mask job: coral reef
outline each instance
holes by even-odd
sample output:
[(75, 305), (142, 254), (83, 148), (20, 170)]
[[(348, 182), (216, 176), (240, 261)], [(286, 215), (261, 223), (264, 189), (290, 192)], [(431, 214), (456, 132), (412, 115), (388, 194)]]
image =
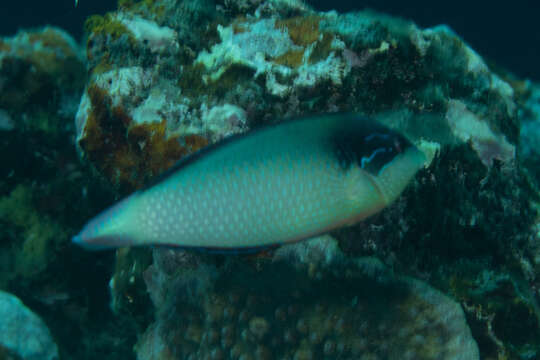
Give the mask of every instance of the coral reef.
[[(180, 355), (195, 358), (250, 358), (332, 358), (341, 350), (344, 358), (356, 358), (352, 351), (357, 334), (344, 336), (328, 332), (314, 345), (307, 334), (318, 320), (316, 302), (329, 304), (331, 312), (360, 324), (363, 312), (351, 314), (345, 303), (332, 302), (331, 291), (369, 307), (372, 301), (357, 285), (331, 288), (328, 283), (348, 283), (347, 275), (384, 293), (392, 286), (408, 290), (416, 305), (428, 303), (425, 293), (454, 308), (459, 308), (448, 296), (461, 304), (479, 351), (470, 358), (531, 358), (540, 354), (540, 239), (537, 214), (539, 189), (537, 141), (538, 130), (538, 87), (490, 66), (446, 25), (422, 30), (412, 22), (369, 11), (344, 14), (316, 12), (299, 1), (218, 1), (215, 8), (210, 2), (157, 0), (151, 1), (122, 0), (117, 11), (87, 21), (88, 40), (86, 46), (90, 75), (76, 118), (78, 151), (107, 179), (122, 192), (136, 189), (189, 153), (225, 137), (287, 117), (320, 112), (355, 111), (368, 115), (402, 132), (426, 152), (430, 161), (402, 197), (392, 207), (356, 226), (333, 233), (338, 243), (314, 242), (253, 257), (230, 258), (165, 250), (120, 250), (111, 285), (114, 311), (141, 324), (148, 324), (148, 303), (153, 302), (157, 320), (147, 328), (137, 346), (138, 357), (174, 358)], [(399, 345), (368, 337), (364, 357), (385, 357), (392, 348), (419, 358), (443, 353), (444, 344), (429, 346), (414, 344), (415, 339), (405, 338)], [(282, 296), (293, 285), (270, 281), (276, 272), (298, 280), (300, 311), (282, 324), (273, 312), (288, 305)], [(369, 280), (355, 259), (373, 255), (397, 273), (420, 279), (429, 285), (385, 272), (386, 283)], [(318, 263), (329, 262), (340, 274), (314, 266), (295, 268), (296, 263)], [(381, 340), (395, 326), (379, 319)], [(397, 322), (405, 328), (416, 326), (412, 318), (403, 317)], [(324, 258), (338, 247), (343, 251), (337, 260)], [(207, 320), (202, 314), (212, 314), (217, 307), (218, 320)], [(271, 342), (281, 330), (280, 347)], [(469, 329), (463, 324), (461, 334), (466, 337)], [(252, 312), (240, 319), (244, 307)], [(441, 323), (436, 332), (450, 325)], [(262, 287), (275, 285), (274, 292)], [(391, 302), (381, 294), (380, 302)], [(313, 303), (301, 303), (312, 296)]]
[[(333, 238), (326, 236), (295, 245), (288, 245), (278, 250), (272, 258), (261, 262), (260, 267), (254, 268), (240, 259), (229, 259), (218, 269), (200, 260), (195, 264), (188, 254), (181, 254), (159, 249), (154, 250), (155, 263), (144, 274), (152, 298), (158, 309), (158, 320), (147, 329), (137, 345), (137, 359), (274, 359), (323, 359), (392, 358), (415, 359), (478, 359), (478, 349), (471, 335), (460, 306), (447, 297), (420, 281), (392, 275), (380, 262), (372, 258), (346, 259)], [(275, 276), (280, 278), (279, 291), (276, 291)]]
[[(8, 223), (17, 228), (23, 229), (21, 235), (20, 244), (14, 245), (19, 249), (10, 252), (16, 255), (13, 257), (7, 256), (0, 263), (1, 274), (0, 281), (0, 286), (4, 287), (9, 280), (18, 276), (27, 277), (31, 277), (43, 271), (50, 262), (54, 261), (54, 256), (61, 242), (64, 242), (67, 237), (60, 225), (45, 217), (32, 206), (32, 190), (22, 185), (18, 185), (7, 197), (0, 199), (0, 219)], [(11, 253), (7, 251), (3, 254), (7, 255)]]
[[(113, 254), (86, 254), (70, 245), (70, 237), (85, 220), (114, 200), (114, 195), (108, 185), (96, 180), (95, 171), (80, 162), (73, 144), (75, 125), (73, 121), (86, 82), (86, 69), (78, 44), (64, 32), (55, 28), (46, 27), (29, 31), (21, 31), (13, 37), (0, 38), (0, 152), (4, 155), (0, 174), (0, 289), (17, 296), (29, 308), (19, 314), (26, 316), (30, 309), (46, 323), (58, 347), (58, 352), (62, 359), (95, 359), (98, 353), (102, 358), (119, 359), (118, 352), (130, 358), (132, 344), (135, 340), (134, 323), (113, 320), (107, 297), (107, 279)], [(0, 359), (48, 359), (48, 352), (34, 358), (20, 353), (25, 343), (15, 350), (3, 342), (11, 335), (20, 337), (29, 346), (39, 339), (33, 335), (23, 336), (24, 319), (18, 319), (15, 325), (2, 321), (0, 332)], [(20, 309), (15, 301), (8, 300), (12, 310), (2, 308), (2, 319), (6, 320)]]
[[(40, 30), (30, 31), (21, 31), (13, 37), (0, 38), (0, 113), (1, 123), (11, 123), (10, 128), (63, 132), (72, 130), (72, 117), (76, 110), (86, 78), (84, 59), (79, 47), (73, 38), (62, 30), (52, 27), (46, 27)], [(4, 124), (1, 128), (6, 129)]]
[[(88, 22), (87, 54), (91, 75), (77, 115), (78, 144), (83, 154), (114, 184), (133, 189), (170, 166), (172, 161), (230, 133), (239, 132), (263, 122), (303, 113), (353, 110), (380, 116), (387, 112), (403, 115), (394, 117), (393, 126), (404, 127), (418, 139), (423, 138), (446, 145), (469, 142), (488, 167), (494, 158), (506, 162), (514, 158), (519, 131), (513, 87), (490, 70), (481, 57), (445, 26), (422, 30), (412, 23), (367, 11), (349, 14), (317, 13), (299, 3), (274, 1), (248, 4), (227, 1), (212, 12), (204, 4), (187, 9), (187, 4), (175, 7), (170, 1), (150, 2), (123, 2), (118, 11)], [(229, 116), (240, 119), (227, 121), (213, 129), (205, 125), (212, 108), (234, 108), (238, 114)], [(185, 33), (174, 14), (185, 12), (183, 19), (193, 19), (189, 26), (200, 31), (196, 41)], [(197, 145), (191, 146), (185, 136), (195, 136)], [(149, 141), (156, 146), (146, 146)]]
[(0, 291), (0, 316), (2, 320), (0, 323), (0, 346), (5, 348), (16, 355), (24, 359), (35, 360), (54, 360), (59, 358), (57, 346), (51, 336), (48, 329), (41, 319), (24, 305), (18, 298), (11, 294)]
[[(368, 11), (345, 14), (316, 12), (298, 0), (227, 0), (223, 1), (121, 0), (117, 11), (87, 20), (86, 60), (75, 42), (59, 29), (43, 28), (0, 39), (0, 151), (18, 155), (4, 158), (0, 179), (0, 288), (15, 294), (44, 319), (57, 342), (62, 358), (217, 359), (363, 359), (396, 358), (530, 359), (540, 356), (540, 209), (539, 86), (493, 68), (446, 25), (422, 30), (411, 22)], [(230, 135), (293, 115), (356, 110), (401, 131), (428, 154), (430, 161), (395, 204), (361, 224), (319, 238), (255, 255), (225, 256), (166, 249), (119, 249), (116, 254), (88, 254), (69, 246), (69, 234), (121, 194), (138, 188), (185, 156)], [(25, 357), (1, 339), (0, 358)], [(86, 165), (79, 164), (71, 137)], [(108, 286), (105, 277), (115, 268)], [(109, 288), (113, 299), (104, 295)]]
[(525, 93), (522, 100), (526, 104), (520, 110), (523, 112), (522, 117), (522, 124), (520, 130), (520, 147), (519, 158), (524, 170), (536, 191), (540, 193), (540, 153), (537, 145), (540, 140), (540, 85), (527, 82), (525, 85)]
[[(68, 237), (68, 231), (58, 219), (67, 206), (63, 204), (61, 183), (74, 181), (76, 176), (74, 169), (76, 159), (65, 154), (72, 152), (68, 138), (74, 131), (73, 117), (76, 111), (77, 101), (81, 96), (86, 76), (83, 59), (78, 44), (64, 31), (51, 27), (30, 31), (21, 31), (13, 37), (0, 39), (0, 128), (0, 148), (3, 154), (16, 154), (16, 156), (5, 156), (0, 185), (1, 258), (0, 267), (0, 288), (8, 288), (19, 279), (37, 279), (55, 259), (56, 255), (65, 244)], [(55, 176), (59, 176), (73, 174), (73, 178), (49, 180)]]

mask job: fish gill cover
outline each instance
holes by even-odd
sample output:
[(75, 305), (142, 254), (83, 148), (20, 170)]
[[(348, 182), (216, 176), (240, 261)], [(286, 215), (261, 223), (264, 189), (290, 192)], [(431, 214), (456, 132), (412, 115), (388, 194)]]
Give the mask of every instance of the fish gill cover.
[[(7, 161), (0, 186), (1, 288), (18, 294), (25, 303), (40, 312), (65, 358), (211, 359), (363, 359), (395, 358), (428, 359), (531, 359), (539, 356), (540, 222), (537, 215), (538, 185), (538, 86), (488, 64), (446, 25), (421, 30), (412, 22), (369, 11), (351, 13), (317, 12), (300, 1), (224, 1), (120, 0), (117, 11), (87, 19), (84, 52), (59, 30), (21, 31), (17, 36), (0, 39), (0, 75), (1, 145), (4, 153), (18, 153), (23, 161)], [(137, 190), (187, 155), (227, 137), (287, 118), (340, 111), (364, 114), (401, 133), (430, 159), (391, 206), (356, 226), (336, 231), (329, 235), (253, 256), (224, 256), (157, 248), (122, 248), (115, 253), (116, 265), (110, 282), (112, 317), (104, 287), (112, 254), (89, 254), (68, 245), (70, 236), (116, 196)], [(82, 164), (76, 162), (70, 138), (73, 133)], [(0, 354), (16, 351), (0, 342)], [(86, 78), (82, 58), (89, 70)]]

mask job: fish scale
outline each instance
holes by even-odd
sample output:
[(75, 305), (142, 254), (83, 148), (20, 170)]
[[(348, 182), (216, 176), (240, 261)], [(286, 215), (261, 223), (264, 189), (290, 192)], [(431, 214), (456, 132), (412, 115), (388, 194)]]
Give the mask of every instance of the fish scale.
[[(316, 163), (313, 159), (313, 154), (295, 154), (295, 162), (288, 158), (278, 159), (272, 164), (261, 164), (259, 159), (237, 169), (236, 173), (228, 170), (235, 169), (234, 163), (222, 163), (215, 173), (206, 173), (205, 177), (198, 175), (195, 168), (189, 179), (181, 189), (174, 189), (173, 184), (182, 183), (182, 179), (169, 179), (159, 191), (161, 195), (149, 193), (141, 199), (141, 207), (157, 213), (153, 216), (142, 213), (138, 221), (153, 230), (145, 237), (158, 239), (172, 236), (166, 231), (174, 223), (181, 227), (180, 232), (190, 234), (191, 238), (183, 241), (183, 245), (207, 246), (221, 240), (233, 246), (247, 246), (254, 240), (262, 244), (284, 241), (292, 234), (299, 234), (306, 231), (307, 220), (314, 215), (317, 222), (323, 224), (329, 223), (323, 216), (325, 212), (316, 213), (322, 197), (339, 199), (337, 194), (330, 194), (331, 189), (335, 189), (334, 181), (328, 168), (319, 167), (320, 173), (316, 179), (311, 180), (302, 174), (312, 173)], [(298, 183), (306, 184), (311, 191), (299, 192)], [(171, 209), (168, 205), (175, 203), (185, 203), (181, 208)], [(226, 191), (232, 188), (234, 184), (238, 184), (238, 191)], [(263, 178), (260, 167), (265, 167), (267, 175)], [(152, 205), (152, 200), (164, 204), (159, 207)], [(180, 222), (179, 217), (192, 220)], [(162, 220), (156, 227), (156, 217)], [(340, 171), (335, 165), (333, 172)], [(212, 194), (212, 199), (208, 199), (208, 193)], [(204, 217), (194, 216), (205, 213)], [(211, 222), (202, 222), (211, 218)], [(162, 200), (169, 197), (169, 201)], [(304, 204), (309, 204), (307, 209)]]
[(424, 155), (400, 134), (364, 117), (345, 115), (327, 115), (297, 120), (251, 132), (220, 144), (198, 154), (181, 163), (153, 185), (135, 193), (88, 223), (74, 240), (87, 248), (98, 248), (131, 245), (165, 245), (227, 249), (248, 248), (287, 243), (315, 235), (343, 225), (354, 223), (380, 210), (396, 198), (424, 162)]

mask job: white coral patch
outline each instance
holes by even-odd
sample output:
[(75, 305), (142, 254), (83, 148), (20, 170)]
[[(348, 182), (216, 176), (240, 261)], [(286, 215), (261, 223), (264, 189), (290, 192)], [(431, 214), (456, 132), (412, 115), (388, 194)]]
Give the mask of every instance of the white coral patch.
[(494, 133), (486, 122), (479, 119), (475, 114), (468, 110), (465, 104), (458, 100), (450, 100), (446, 116), (446, 118), (454, 136), (465, 142), (470, 141), (474, 150), (478, 153), (479, 157), (486, 166), (490, 166), (494, 158), (506, 162), (515, 159), (515, 147), (508, 142), (504, 135)]
[(91, 103), (89, 97), (85, 91), (82, 97), (75, 117), (76, 135), (77, 145), (84, 136), (84, 131), (85, 127), (89, 114), (91, 110)]
[(505, 103), (508, 115), (512, 117), (516, 107), (513, 97), (514, 93), (513, 89), (509, 84), (493, 73), (490, 70), (484, 59), (446, 25), (441, 25), (423, 30), (412, 30), (410, 37), (411, 40), (421, 54), (425, 55), (429, 47), (436, 41), (442, 44), (451, 41), (456, 41), (463, 50), (464, 61), (466, 61), (466, 71), (474, 75), (479, 84), (483, 87), (499, 94)]
[(237, 106), (229, 104), (225, 104), (220, 106), (216, 106), (209, 109), (203, 109), (203, 113), (202, 118), (205, 130), (212, 136), (214, 141), (216, 141), (223, 137), (233, 134), (243, 132), (246, 128), (246, 114), (244, 110)]
[(492, 73), (482, 57), (471, 48), (464, 43), (463, 44), (468, 60), (468, 71), (476, 74), (485, 77), (487, 83), (487, 87), (493, 91), (499, 93), (504, 101), (506, 106), (508, 115), (512, 116), (515, 109), (515, 104), (513, 99), (514, 93), (513, 89), (509, 84), (493, 73)]
[(136, 94), (140, 94), (143, 89), (148, 88), (151, 84), (151, 75), (141, 67), (126, 67), (109, 71), (96, 76), (94, 83), (106, 92), (111, 98), (113, 107), (114, 106), (122, 104), (124, 98), (136, 96)]
[(296, 265), (304, 264), (305, 265), (315, 266), (315, 265), (324, 267), (329, 266), (334, 262), (341, 261), (344, 257), (344, 255), (340, 249), (336, 240), (329, 235), (324, 235), (312, 238), (308, 240), (279, 247), (275, 252), (272, 260), (275, 262), (285, 260)]
[[(145, 71), (140, 67), (128, 67), (113, 70), (96, 76), (93, 80), (93, 84), (97, 86), (102, 90), (106, 92), (112, 103), (112, 106), (124, 105), (127, 99), (132, 101), (132, 98), (140, 93), (151, 85), (151, 77), (149, 73)], [(81, 98), (77, 112), (75, 116), (76, 133), (77, 137), (77, 144), (85, 135), (85, 129), (88, 117), (92, 110), (92, 104), (88, 95), (88, 87)]]
[(135, 124), (140, 124), (160, 122), (162, 121), (163, 117), (161, 113), (167, 105), (167, 101), (164, 94), (152, 92), (145, 100), (142, 104), (135, 108), (131, 113), (132, 119)]
[(270, 72), (269, 71), (266, 75), (266, 87), (269, 92), (273, 95), (282, 98), (286, 97), (289, 94), (290, 90), (289, 86), (282, 84), (278, 82), (274, 73)]
[(128, 17), (122, 14), (118, 16), (118, 19), (133, 35), (136, 40), (148, 46), (152, 52), (161, 52), (171, 47), (178, 47), (178, 34), (172, 29), (168, 27), (160, 27), (157, 23), (142, 18), (138, 16)]
[(197, 57), (196, 62), (204, 65), (211, 74), (210, 79), (214, 81), (218, 79), (231, 65), (236, 64), (243, 65), (252, 68), (256, 71), (256, 76), (269, 70), (273, 65), (265, 59), (280, 56), (293, 49), (296, 50), (301, 48), (294, 45), (290, 39), (286, 31), (275, 29), (275, 19), (265, 19), (257, 22), (246, 27), (245, 32), (235, 34), (232, 26), (226, 27), (218, 26), (218, 31), (222, 41), (212, 47), (211, 52), (202, 51)]
[(155, 90), (151, 92), (147, 98), (138, 106), (130, 112), (134, 124), (157, 123), (165, 121), (167, 125), (166, 130), (166, 135), (169, 136), (174, 133), (182, 133), (181, 124), (188, 114), (188, 106), (181, 102), (173, 101), (166, 95), (166, 91)]
[(313, 87), (322, 80), (330, 80), (335, 85), (341, 85), (343, 79), (348, 73), (350, 69), (341, 57), (336, 57), (333, 52), (332, 52), (328, 58), (315, 64), (311, 65), (303, 64), (298, 70), (298, 75), (294, 81), (294, 85), (300, 87), (306, 87), (310, 88)]
[[(332, 40), (331, 49), (336, 51), (331, 52), (328, 57), (314, 64), (309, 64), (308, 60), (318, 41), (322, 41), (322, 34), (316, 42), (304, 47), (293, 44), (286, 27), (276, 29), (274, 19), (265, 19), (242, 25), (242, 32), (235, 32), (232, 26), (227, 27), (217, 26), (222, 41), (212, 47), (211, 52), (203, 51), (198, 55), (196, 62), (204, 65), (208, 74), (203, 76), (204, 81), (217, 81), (226, 70), (232, 65), (241, 65), (251, 68), (255, 71), (254, 78), (263, 73), (266, 77), (266, 88), (271, 94), (281, 97), (286, 96), (290, 91), (291, 81), (294, 86), (307, 87), (311, 88), (322, 81), (329, 80), (335, 85), (341, 85), (343, 77), (347, 75), (349, 70), (346, 63), (340, 56), (336, 56), (335, 52), (345, 49), (345, 43), (336, 37)], [(302, 64), (297, 68), (293, 68), (271, 61), (291, 51), (303, 51)], [(287, 79), (286, 84), (278, 83), (277, 78)]]
[(34, 313), (20, 301), (20, 299), (9, 293), (0, 291), (0, 324), (0, 347), (7, 349), (17, 355), (17, 358), (32, 359), (53, 360), (58, 359), (58, 349), (46, 325), (40, 317)]

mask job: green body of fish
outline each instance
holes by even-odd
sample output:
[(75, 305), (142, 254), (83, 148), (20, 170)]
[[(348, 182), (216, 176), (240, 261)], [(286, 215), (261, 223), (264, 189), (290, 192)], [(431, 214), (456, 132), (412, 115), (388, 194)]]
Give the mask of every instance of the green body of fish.
[(287, 243), (307, 238), (347, 224), (352, 224), (380, 210), (396, 199), (425, 161), (424, 155), (400, 134), (361, 116), (345, 115), (324, 115), (289, 122), (255, 131), (225, 141), (182, 162), (151, 187), (136, 192), (88, 223), (74, 241), (88, 248), (101, 248), (138, 245), (165, 245), (227, 249), (262, 247)]

